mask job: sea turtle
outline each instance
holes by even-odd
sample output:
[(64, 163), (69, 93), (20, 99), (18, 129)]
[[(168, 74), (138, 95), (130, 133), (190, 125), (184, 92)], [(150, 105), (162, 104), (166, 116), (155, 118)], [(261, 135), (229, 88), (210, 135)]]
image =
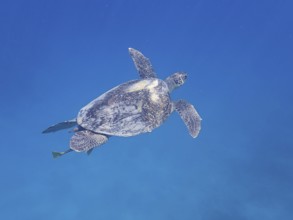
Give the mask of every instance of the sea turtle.
[(103, 144), (112, 136), (128, 137), (151, 131), (161, 125), (174, 110), (178, 112), (188, 129), (190, 135), (194, 138), (198, 136), (201, 126), (201, 118), (195, 109), (194, 106), (183, 100), (175, 101), (171, 101), (170, 94), (174, 89), (182, 85), (187, 78), (187, 74), (183, 72), (177, 72), (163, 80), (157, 78), (149, 59), (145, 57), (142, 53), (130, 47), (129, 52), (133, 60), (140, 77), (140, 79), (126, 82), (117, 86), (98, 97), (81, 109), (75, 119), (62, 122), (49, 127), (43, 133), (55, 132), (59, 130), (77, 126), (74, 130), (74, 134), (71, 139), (69, 149), (63, 152), (53, 152), (53, 157), (55, 158), (71, 151), (91, 153), (94, 148)]

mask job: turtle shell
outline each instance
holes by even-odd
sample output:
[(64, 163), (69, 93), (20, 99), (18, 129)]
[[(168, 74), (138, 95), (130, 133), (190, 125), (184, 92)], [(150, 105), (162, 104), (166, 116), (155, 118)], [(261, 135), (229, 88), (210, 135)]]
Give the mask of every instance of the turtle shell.
[(79, 111), (77, 118), (77, 123), (86, 130), (90, 130), (94, 132), (114, 136), (123, 136), (125, 137), (137, 135), (141, 133), (150, 132), (155, 128), (162, 124), (172, 111), (172, 103), (170, 99), (169, 91), (166, 83), (160, 79), (154, 78), (148, 78), (150, 79), (133, 80), (120, 85), (112, 89), (95, 99)]

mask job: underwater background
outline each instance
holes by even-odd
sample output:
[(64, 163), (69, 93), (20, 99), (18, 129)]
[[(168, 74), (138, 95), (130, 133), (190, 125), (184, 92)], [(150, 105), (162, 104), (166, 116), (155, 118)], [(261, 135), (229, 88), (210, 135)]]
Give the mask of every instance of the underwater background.
[[(159, 1), (129, 0), (88, 0), (84, 1), (64, 0), (12, 0), (0, 2), (0, 96), (1, 144), (0, 165), (1, 169), (0, 190), (0, 219), (11, 220), (103, 219), (138, 220), (158, 219), (211, 220), (261, 220), (293, 220), (293, 128), (293, 16), (292, 12), (293, 2), (289, 0), (181, 0)], [(46, 135), (40, 132), (55, 123), (74, 118), (80, 109), (90, 101), (118, 84), (139, 78), (128, 52), (129, 46), (137, 49), (150, 59), (158, 76), (163, 79), (177, 71), (187, 71), (188, 81), (171, 95), (174, 100), (185, 99), (194, 105), (203, 119), (201, 132), (196, 140), (191, 137), (177, 113), (172, 114), (162, 126), (150, 133), (128, 138), (113, 137), (104, 145), (94, 150), (90, 156), (74, 152), (57, 159), (52, 158), (51, 152), (67, 150), (71, 134), (67, 130)]]

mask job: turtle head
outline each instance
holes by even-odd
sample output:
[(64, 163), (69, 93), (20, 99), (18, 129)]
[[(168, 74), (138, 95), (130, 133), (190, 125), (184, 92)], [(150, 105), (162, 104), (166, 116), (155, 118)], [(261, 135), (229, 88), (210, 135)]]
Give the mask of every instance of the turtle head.
[(173, 74), (165, 79), (165, 81), (167, 84), (170, 92), (176, 88), (177, 88), (182, 85), (183, 85), (187, 78), (187, 74), (183, 72), (177, 72)]

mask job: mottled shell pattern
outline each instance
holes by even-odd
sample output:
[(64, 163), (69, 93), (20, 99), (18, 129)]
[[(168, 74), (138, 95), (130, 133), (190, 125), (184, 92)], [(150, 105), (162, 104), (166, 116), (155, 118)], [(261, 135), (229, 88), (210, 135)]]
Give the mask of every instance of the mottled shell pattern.
[(145, 79), (129, 81), (118, 86), (110, 90), (97, 98), (81, 109), (77, 117), (77, 123), (83, 128), (98, 133), (109, 135), (128, 137), (151, 131), (162, 124), (166, 118), (170, 115), (173, 110), (173, 105), (171, 101), (167, 84), (164, 81), (157, 78), (149, 78)]

